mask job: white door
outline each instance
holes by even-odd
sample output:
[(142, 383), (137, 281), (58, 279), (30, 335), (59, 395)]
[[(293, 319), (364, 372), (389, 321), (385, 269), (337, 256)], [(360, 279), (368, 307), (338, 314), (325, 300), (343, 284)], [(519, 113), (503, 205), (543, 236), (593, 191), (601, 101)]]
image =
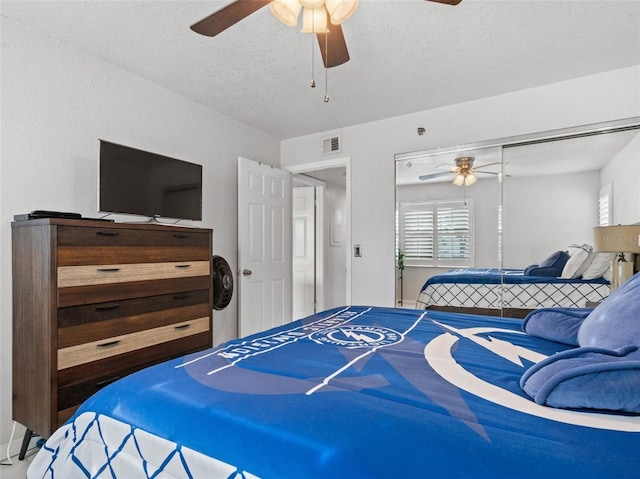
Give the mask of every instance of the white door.
[(293, 269), (293, 318), (297, 319), (305, 317), (315, 313), (315, 279), (316, 275), (315, 234), (315, 187), (311, 186), (293, 187), (293, 217), (292, 230), (293, 236), (292, 247)]
[(268, 329), (292, 321), (292, 296), (291, 277), (292, 273), (291, 248), (291, 180), (288, 172), (265, 164), (239, 157), (238, 170), (238, 254), (239, 336), (241, 337)]

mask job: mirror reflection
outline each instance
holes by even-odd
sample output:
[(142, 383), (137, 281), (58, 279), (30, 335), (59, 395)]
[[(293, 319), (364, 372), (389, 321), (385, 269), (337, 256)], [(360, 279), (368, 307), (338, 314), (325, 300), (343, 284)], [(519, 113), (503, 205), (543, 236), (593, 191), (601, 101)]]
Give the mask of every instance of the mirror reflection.
[(640, 210), (637, 185), (640, 178), (640, 135), (637, 118), (621, 127), (618, 122), (609, 125), (544, 135), (505, 139), (484, 147), (466, 147), (397, 155), (396, 160), (396, 229), (397, 233), (396, 296), (398, 306), (428, 308), (517, 317), (523, 317), (534, 308), (560, 306), (583, 307), (596, 304), (608, 295), (611, 254), (593, 251), (593, 227), (600, 225), (637, 223)]

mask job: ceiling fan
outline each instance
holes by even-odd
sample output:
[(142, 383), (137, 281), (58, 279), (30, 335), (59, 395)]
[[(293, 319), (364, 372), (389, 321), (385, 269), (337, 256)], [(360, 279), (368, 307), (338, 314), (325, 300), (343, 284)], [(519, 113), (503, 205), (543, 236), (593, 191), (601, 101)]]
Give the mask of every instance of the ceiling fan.
[(444, 164), (436, 166), (437, 169), (446, 169), (449, 171), (418, 176), (420, 180), (423, 181), (432, 179), (452, 174), (457, 174), (453, 182), (456, 186), (468, 186), (476, 182), (478, 178), (472, 173), (481, 173), (486, 174), (501, 175), (501, 173), (481, 170), (482, 168), (501, 163), (499, 162), (495, 162), (476, 167), (473, 167), (475, 157), (460, 157), (455, 159), (455, 166)]
[[(212, 38), (268, 4), (274, 16), (284, 23), (295, 27), (300, 10), (304, 6), (303, 17), (303, 32), (316, 33), (324, 64), (327, 69), (347, 62), (350, 58), (342, 30), (341, 23), (350, 17), (356, 9), (358, 0), (236, 0), (189, 27), (195, 32)], [(425, 0), (427, 1), (451, 5), (458, 5), (463, 0)]]

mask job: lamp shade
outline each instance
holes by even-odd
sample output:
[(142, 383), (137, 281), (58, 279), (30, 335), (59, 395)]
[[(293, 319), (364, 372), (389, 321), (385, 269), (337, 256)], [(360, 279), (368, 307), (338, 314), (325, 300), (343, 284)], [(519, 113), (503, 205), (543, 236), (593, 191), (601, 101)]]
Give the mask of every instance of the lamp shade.
[(594, 227), (594, 250), (600, 252), (607, 252), (618, 253), (623, 252), (636, 253), (640, 253), (640, 224), (635, 225), (623, 225), (599, 227)]
[(633, 275), (634, 271), (634, 267), (633, 263), (626, 260), (624, 253), (640, 253), (640, 224), (638, 225), (624, 225), (600, 227), (594, 227), (594, 250), (598, 252), (618, 253), (618, 257), (611, 264), (612, 275), (611, 280), (611, 290), (613, 291), (630, 279)]
[(304, 8), (303, 13), (303, 24), (302, 33), (327, 33), (327, 12), (323, 5), (322, 7), (316, 8)]
[(331, 22), (335, 25), (341, 24), (349, 18), (355, 11), (358, 4), (358, 0), (325, 0), (325, 4), (331, 18)]
[(269, 4), (272, 14), (280, 21), (286, 25), (291, 26), (295, 26), (297, 23), (297, 18), (302, 6), (298, 0), (274, 0)]

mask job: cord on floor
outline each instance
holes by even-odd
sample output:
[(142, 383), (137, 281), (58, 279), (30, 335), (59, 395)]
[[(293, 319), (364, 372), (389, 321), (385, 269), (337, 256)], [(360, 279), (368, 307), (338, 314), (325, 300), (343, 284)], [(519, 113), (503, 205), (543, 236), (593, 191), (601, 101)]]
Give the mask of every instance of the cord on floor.
[[(13, 441), (15, 433), (17, 421), (13, 421), (13, 424), (10, 438), (8, 444), (7, 443), (6, 458), (1, 460), (0, 461), (0, 466), (9, 466), (13, 465), (12, 457), (15, 457), (19, 456), (19, 453), (15, 454), (12, 456), (10, 454), (10, 447)], [(43, 445), (39, 442), (43, 439), (40, 439), (37, 446), (27, 450), (27, 452), (40, 448)]]

